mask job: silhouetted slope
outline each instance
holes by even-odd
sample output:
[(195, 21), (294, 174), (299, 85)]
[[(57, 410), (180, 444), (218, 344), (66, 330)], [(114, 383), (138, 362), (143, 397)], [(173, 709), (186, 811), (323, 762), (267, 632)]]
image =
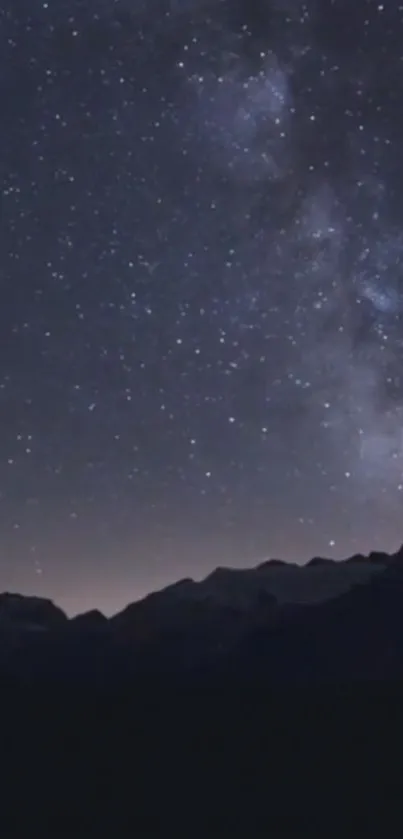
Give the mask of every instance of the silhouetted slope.
[[(200, 584), (185, 581), (148, 597), (108, 620), (96, 610), (69, 620), (49, 602), (0, 596), (2, 719), (0, 742), (3, 766), (2, 825), (4, 836), (46, 835), (139, 836), (338, 836), (384, 835), (401, 817), (401, 748), (403, 652), (403, 554), (380, 556), (346, 562), (343, 569), (320, 561), (294, 571), (286, 568), (287, 579), (267, 576), (284, 570), (283, 566), (269, 563), (244, 573), (221, 568)], [(281, 601), (270, 590), (271, 584), (284, 594)], [(357, 565), (365, 567), (357, 583)]]
[(275, 684), (294, 682), (307, 683), (342, 679), (352, 681), (367, 679), (390, 680), (403, 678), (403, 551), (391, 556), (377, 553), (365, 558), (358, 556), (340, 563), (316, 558), (303, 567), (268, 560), (252, 570), (219, 568), (199, 583), (187, 579), (148, 596), (109, 619), (96, 610), (69, 620), (62, 611), (47, 600), (8, 594), (0, 595), (0, 669), (3, 677), (25, 683), (46, 679), (66, 683), (84, 682), (106, 686), (136, 678), (142, 685), (149, 679), (212, 683), (235, 680), (247, 684), (254, 680)]
[(348, 593), (324, 603), (291, 611), (284, 620), (279, 622), (274, 631), (267, 627), (249, 633), (232, 653), (232, 673), (242, 673), (242, 678), (256, 678), (267, 681), (328, 680), (398, 679), (403, 678), (403, 570), (391, 567), (365, 584), (356, 586)]

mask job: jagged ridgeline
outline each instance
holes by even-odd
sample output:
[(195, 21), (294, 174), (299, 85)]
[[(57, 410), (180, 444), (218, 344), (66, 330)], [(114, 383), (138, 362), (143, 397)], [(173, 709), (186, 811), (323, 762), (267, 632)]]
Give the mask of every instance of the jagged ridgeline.
[(397, 679), (403, 677), (403, 549), (394, 554), (373, 553), (368, 556), (357, 555), (340, 562), (315, 557), (304, 566), (270, 559), (251, 569), (218, 568), (200, 583), (186, 578), (129, 606), (109, 619), (96, 609), (70, 619), (51, 600), (8, 593), (0, 594), (0, 670), (2, 678), (23, 684), (45, 679), (73, 683), (82, 681), (112, 685), (133, 678), (172, 678), (191, 682), (235, 679), (247, 684), (255, 679), (270, 682), (351, 679)]

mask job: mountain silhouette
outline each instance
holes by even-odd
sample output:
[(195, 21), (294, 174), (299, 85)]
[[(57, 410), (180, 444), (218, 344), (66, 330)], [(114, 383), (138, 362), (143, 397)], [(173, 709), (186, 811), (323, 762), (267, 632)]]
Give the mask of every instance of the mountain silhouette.
[(391, 556), (375, 553), (338, 562), (316, 558), (303, 566), (268, 560), (253, 569), (218, 568), (199, 583), (187, 578), (130, 605), (110, 619), (95, 610), (70, 618), (48, 600), (7, 593), (0, 596), (0, 677), (2, 704), (1, 749), (3, 767), (2, 826), (6, 836), (46, 835), (91, 836), (262, 836), (363, 835), (375, 829), (379, 835), (401, 815), (401, 686), (403, 682), (403, 552)]
[(167, 679), (192, 684), (217, 684), (228, 679), (248, 685), (257, 679), (272, 684), (346, 679), (353, 681), (366, 679), (391, 680), (403, 677), (403, 548), (395, 554), (372, 553), (367, 557), (358, 555), (341, 562), (316, 557), (303, 566), (269, 559), (252, 569), (218, 568), (200, 582), (184, 579), (127, 606), (124, 610), (109, 618), (97, 610), (69, 618), (49, 600), (7, 593), (0, 595), (0, 672), (4, 678), (29, 683), (45, 679), (57, 682), (108, 684), (137, 678), (143, 684), (149, 679)]

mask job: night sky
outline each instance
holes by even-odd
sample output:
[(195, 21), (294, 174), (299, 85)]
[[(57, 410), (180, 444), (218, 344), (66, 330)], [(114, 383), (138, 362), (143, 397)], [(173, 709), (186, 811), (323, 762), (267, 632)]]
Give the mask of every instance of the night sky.
[(403, 540), (403, 11), (397, 0), (306, 0), (47, 0), (0, 0), (0, 588), (51, 597), (70, 613), (96, 606), (110, 613), (151, 590), (183, 576), (203, 577), (217, 565), (252, 566), (270, 555), (301, 562), (316, 554), (339, 557), (374, 548), (395, 549)]

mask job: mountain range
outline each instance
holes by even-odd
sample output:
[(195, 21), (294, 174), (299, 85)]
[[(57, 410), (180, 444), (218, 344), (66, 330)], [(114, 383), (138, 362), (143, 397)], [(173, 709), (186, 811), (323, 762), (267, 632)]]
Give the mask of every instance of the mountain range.
[(57, 683), (114, 685), (137, 679), (139, 684), (162, 680), (166, 683), (205, 684), (237, 683), (247, 685), (256, 682), (270, 684), (373, 680), (395, 680), (403, 677), (403, 551), (402, 547), (396, 554), (372, 553), (368, 556), (356, 555), (342, 562), (315, 558), (303, 566), (270, 559), (251, 569), (218, 568), (201, 582), (184, 579), (127, 606), (124, 610), (109, 618), (96, 610), (70, 618), (49, 600), (10, 593), (0, 594), (0, 675), (3, 680), (24, 684), (39, 683), (45, 679)]

